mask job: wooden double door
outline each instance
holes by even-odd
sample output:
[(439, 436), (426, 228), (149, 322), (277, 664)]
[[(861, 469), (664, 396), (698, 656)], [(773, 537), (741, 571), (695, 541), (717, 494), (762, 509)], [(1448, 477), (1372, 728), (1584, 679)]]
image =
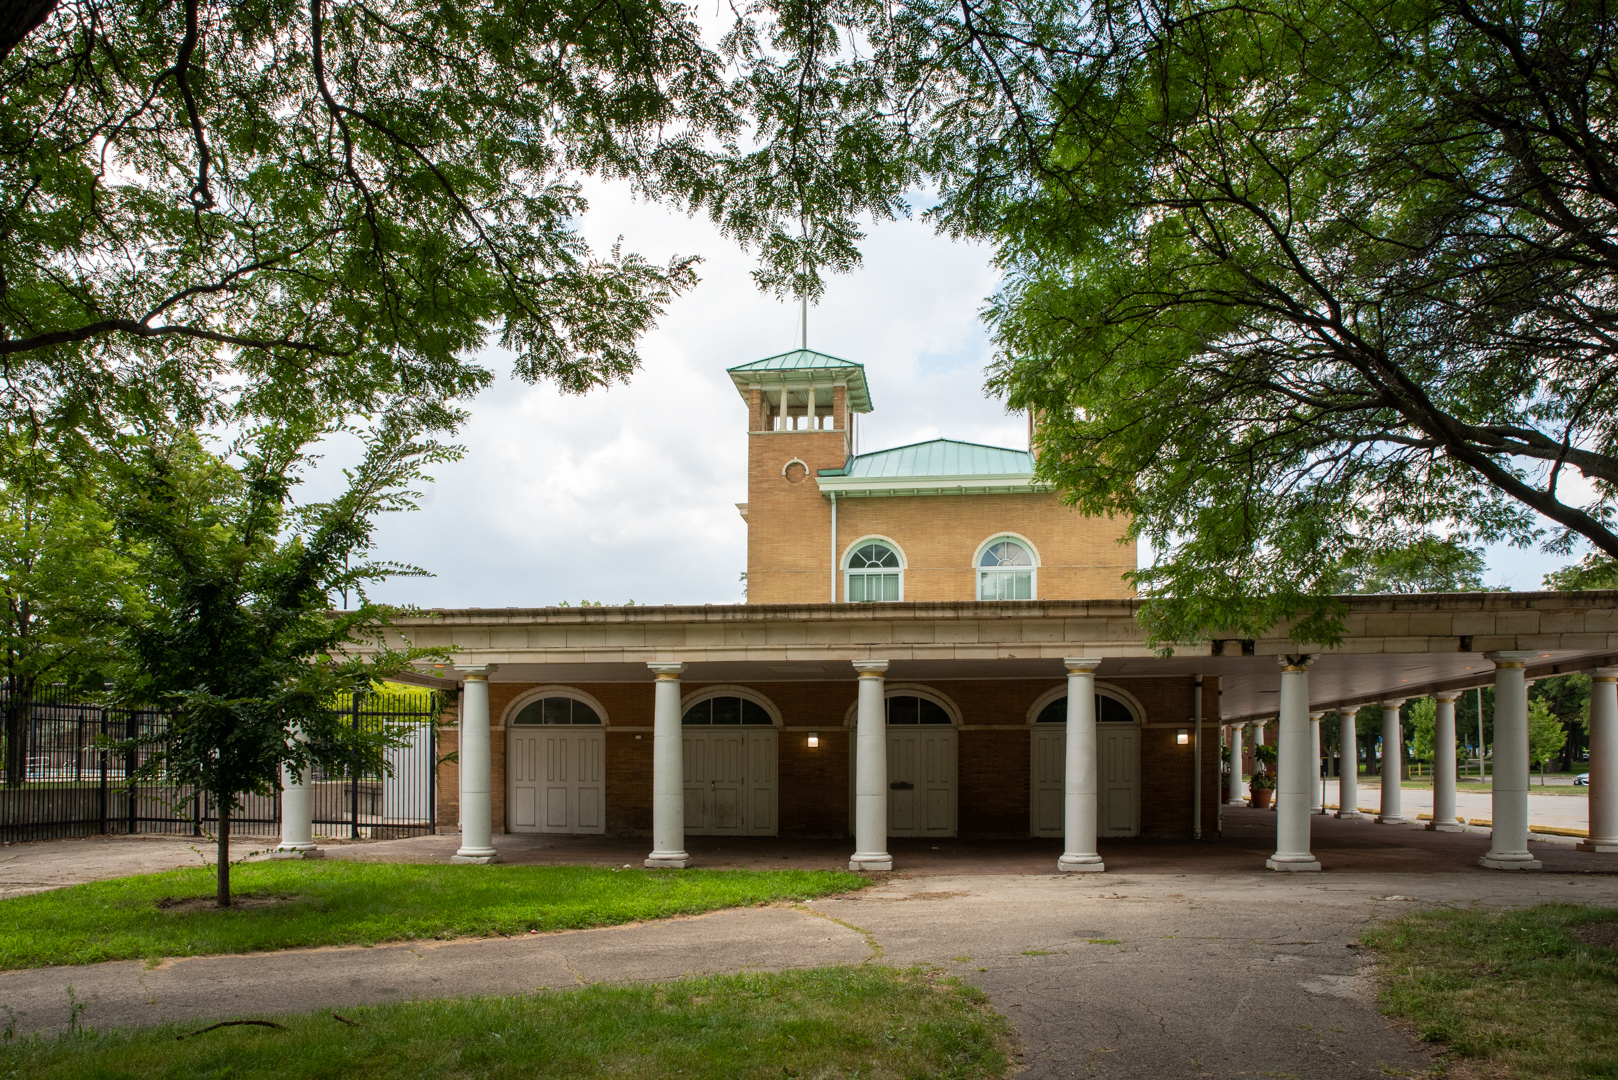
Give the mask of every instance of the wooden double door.
[[(1097, 724), (1098, 771), (1097, 830), (1100, 836), (1135, 836), (1139, 834), (1140, 770), (1140, 729), (1134, 724)], [(1031, 834), (1038, 836), (1063, 836), (1064, 830), (1066, 728), (1064, 724), (1035, 724), (1031, 737)]]
[(683, 752), (685, 807), (685, 832), (689, 835), (776, 835), (778, 827), (777, 759), (778, 737), (774, 728), (720, 727), (692, 727), (683, 728)]
[(509, 827), (515, 832), (604, 833), (604, 733), (602, 729), (564, 726), (527, 726), (508, 729), (507, 766), (510, 792)]

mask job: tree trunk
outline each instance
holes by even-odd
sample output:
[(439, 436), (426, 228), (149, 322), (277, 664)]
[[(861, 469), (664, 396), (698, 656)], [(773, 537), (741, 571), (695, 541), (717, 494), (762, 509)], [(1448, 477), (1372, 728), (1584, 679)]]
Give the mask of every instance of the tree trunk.
[(0, 16), (0, 61), (4, 60), (15, 46), (22, 41), (47, 18), (57, 5), (57, 0), (18, 0), (5, 6)]
[(229, 847), (230, 823), (230, 808), (228, 799), (216, 796), (219, 808), (218, 817), (217, 860), (217, 887), (216, 900), (217, 906), (226, 907), (231, 906)]
[(32, 708), (31, 695), (21, 692), (11, 695), (4, 710), (4, 727), (5, 749), (4, 773), (6, 786), (19, 787), (24, 782), (26, 770), (26, 744)]

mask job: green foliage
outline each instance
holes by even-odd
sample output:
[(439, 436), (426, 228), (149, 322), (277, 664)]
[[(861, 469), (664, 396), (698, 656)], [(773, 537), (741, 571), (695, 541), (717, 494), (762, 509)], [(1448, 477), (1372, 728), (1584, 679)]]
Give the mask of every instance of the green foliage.
[(1618, 588), (1618, 560), (1596, 553), (1587, 556), (1579, 562), (1545, 575), (1543, 579), (1544, 588), (1565, 591), (1610, 589)]
[(252, 895), (286, 897), (286, 903), (244, 908), (159, 908), (159, 900), (208, 896), (211, 874), (205, 867), (109, 880), (0, 901), (0, 968), (10, 969), (140, 958), (250, 952), (321, 946), (366, 945), (416, 938), (505, 935), (601, 926), (787, 900), (802, 900), (863, 887), (867, 879), (841, 871), (747, 871), (623, 872), (601, 868), (510, 866), (471, 867), (330, 860), (251, 862), (236, 868), (237, 883)]
[(1544, 699), (1534, 699), (1529, 702), (1528, 719), (1529, 757), (1530, 763), (1542, 763), (1557, 755), (1562, 749), (1567, 739), (1567, 732), (1562, 721), (1552, 710)]
[[(125, 637), (130, 667), (116, 694), (124, 703), (158, 709), (170, 719), (163, 729), (133, 742), (149, 751), (135, 777), (211, 792), (219, 809), (218, 902), (229, 904), (229, 816), (245, 793), (269, 795), (279, 787), (283, 765), (300, 774), (317, 765), (333, 772), (377, 775), (387, 771), (386, 748), (409, 738), (405, 729), (351, 727), (331, 710), (339, 694), (361, 692), (423, 658), (443, 658), (442, 651), (390, 648), (382, 633), (390, 611), (365, 599), (365, 584), (412, 569), (364, 560), (378, 513), (410, 507), (422, 467), (457, 455), (425, 434), (454, 420), (439, 410), (400, 407), (357, 433), (367, 449), (362, 463), (348, 473), (348, 489), (329, 503), (291, 504), (310, 445), (333, 429), (317, 415), (251, 430), (223, 458), (209, 454), (190, 435), (154, 436), (127, 443), (118, 514), (123, 529), (146, 547), (149, 616), (128, 626)], [(359, 599), (353, 610), (333, 613), (330, 596), (353, 589)]]
[(1253, 754), (1256, 761), (1265, 766), (1268, 770), (1273, 771), (1278, 759), (1278, 746), (1274, 743), (1260, 743), (1253, 746)]
[(24, 772), (24, 739), (33, 695), (54, 683), (100, 691), (103, 677), (111, 674), (118, 657), (116, 626), (139, 616), (144, 606), (137, 552), (117, 536), (106, 503), (106, 478), (73, 443), (48, 445), (18, 433), (0, 439), (0, 636), (0, 674), (6, 689), (4, 783), (21, 784)]
[[(1003, 353), (990, 385), (1039, 417), (1039, 472), (1084, 512), (1125, 515), (1155, 559), (1132, 578), (1149, 600), (1144, 619), (1158, 642), (1255, 635), (1280, 622), (1297, 641), (1335, 643), (1341, 630), (1336, 591), (1346, 570), (1381, 588), (1476, 587), (1469, 544), (1501, 541), (1567, 551), (1579, 539), (1618, 556), (1612, 500), (1618, 477), (1618, 386), (1608, 381), (1606, 330), (1618, 258), (1607, 245), (1618, 202), (1603, 178), (1618, 165), (1608, 139), (1571, 118), (1609, 115), (1618, 89), (1605, 9), (1585, 4), (1421, 2), (1390, 6), (1286, 0), (1234, 6), (1190, 0), (1163, 7), (1124, 0), (1053, 9), (1016, 5), (985, 16), (974, 43), (995, 63), (1013, 100), (972, 161), (973, 183), (946, 191), (940, 214), (959, 229), (993, 231), (1007, 278), (990, 312)], [(1410, 557), (1449, 546), (1447, 563), (1411, 566)], [(1565, 468), (1582, 474), (1590, 488), (1558, 485)]]
[(1342, 563), (1342, 578), (1337, 591), (1363, 593), (1398, 593), (1475, 591), (1483, 588), (1482, 576), (1485, 566), (1481, 550), (1467, 547), (1450, 540), (1423, 537), (1405, 546), (1366, 552), (1354, 548), (1345, 554)]
[(1277, 777), (1273, 771), (1254, 772), (1249, 780), (1249, 789), (1260, 790), (1274, 790), (1277, 785)]
[(1588, 944), (1578, 935), (1605, 929), (1608, 942), (1618, 909), (1558, 904), (1513, 911), (1428, 911), (1396, 920), (1370, 931), (1364, 939), (1377, 951), (1381, 1005), (1386, 1011), (1411, 1022), (1424, 1040), (1444, 1044), (1462, 1056), (1488, 1063), (1503, 1074), (1559, 1080), (1611, 1074), (1618, 1066), (1618, 1031), (1610, 1021), (1618, 1007), (1618, 953), (1608, 946)]
[(945, 1080), (976, 1080), (1002, 1076), (1009, 1063), (1010, 1026), (975, 989), (929, 972), (874, 965), (691, 978), (665, 983), (609, 984), (499, 998), (434, 1000), (342, 1009), (343, 1024), (330, 1011), (275, 1017), (283, 1030), (236, 1026), (189, 1037), (203, 1022), (9, 1045), (0, 1050), (0, 1070), (44, 1080), (89, 1076), (117, 1078), (160, 1075), (171, 1080), (318, 1080), (339, 1075), (381, 1080), (468, 1076), (541, 1080), (657, 1080), (677, 1076), (747, 1078), (859, 1076), (871, 1080), (899, 1080), (923, 1076)]

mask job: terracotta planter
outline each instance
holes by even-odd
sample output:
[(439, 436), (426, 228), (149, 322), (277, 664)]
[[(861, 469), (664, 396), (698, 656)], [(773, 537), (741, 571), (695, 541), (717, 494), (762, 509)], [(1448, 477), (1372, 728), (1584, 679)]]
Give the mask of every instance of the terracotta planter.
[(1221, 804), (1227, 804), (1230, 799), (1230, 790), (1227, 782), (1222, 782), (1220, 789), (1220, 800)]
[(1256, 788), (1252, 790), (1252, 800), (1251, 804), (1253, 808), (1261, 809), (1265, 809), (1269, 807), (1271, 801), (1272, 793), (1271, 789), (1265, 788)]

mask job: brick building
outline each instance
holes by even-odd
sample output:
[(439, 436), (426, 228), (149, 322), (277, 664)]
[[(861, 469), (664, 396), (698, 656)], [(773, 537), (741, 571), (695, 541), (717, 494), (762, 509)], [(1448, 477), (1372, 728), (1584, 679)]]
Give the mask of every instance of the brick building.
[[(692, 607), (438, 610), (398, 622), (401, 640), (459, 650), (455, 667), (421, 679), (458, 694), (441, 730), (440, 753), (458, 752), (439, 774), (439, 823), (463, 828), (462, 861), (493, 861), (502, 832), (649, 835), (651, 866), (687, 866), (687, 834), (850, 838), (854, 868), (891, 867), (888, 837), (1063, 837), (1062, 870), (1101, 870), (1097, 837), (1210, 836), (1218, 824), (1221, 727), (1240, 752), (1239, 730), (1280, 717), (1276, 869), (1320, 869), (1309, 850), (1309, 811), (1318, 807), (1318, 716), (1341, 705), (1444, 693), (1493, 679), (1498, 701), (1520, 703), (1526, 748), (1525, 676), (1618, 662), (1618, 619), (1611, 594), (1345, 598), (1350, 628), (1342, 644), (1301, 651), (1280, 626), (1268, 640), (1195, 642), (1165, 656), (1144, 640), (1124, 574), (1136, 564), (1121, 521), (1079, 516), (1036, 482), (1030, 452), (944, 440), (869, 452), (859, 445), (858, 418), (873, 408), (862, 366), (803, 349), (730, 369), (748, 423), (748, 603)], [(1496, 816), (1522, 825), (1498, 833), (1489, 865), (1527, 865), (1525, 807)]]

